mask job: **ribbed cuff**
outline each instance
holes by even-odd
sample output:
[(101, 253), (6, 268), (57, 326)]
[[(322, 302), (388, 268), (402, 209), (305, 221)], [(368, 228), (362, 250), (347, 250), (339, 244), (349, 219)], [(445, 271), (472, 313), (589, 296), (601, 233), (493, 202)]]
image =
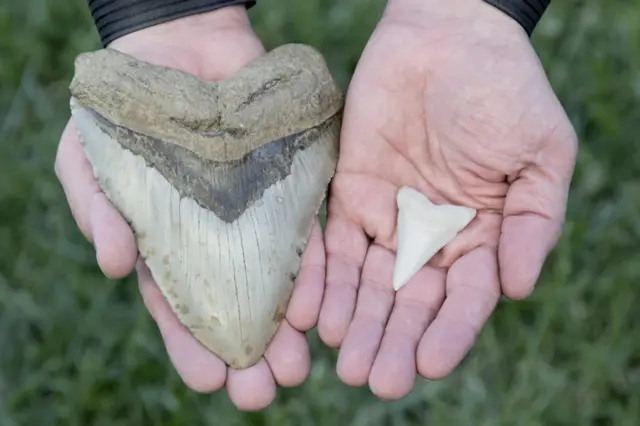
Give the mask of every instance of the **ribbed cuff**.
[(115, 39), (137, 30), (191, 15), (207, 12), (224, 7), (244, 4), (248, 9), (256, 4), (256, 0), (88, 0), (88, 5), (103, 46), (107, 45)]
[(508, 15), (520, 24), (525, 30), (529, 37), (530, 37), (541, 18), (551, 1), (552, 0), (483, 0), (487, 3), (499, 9)]

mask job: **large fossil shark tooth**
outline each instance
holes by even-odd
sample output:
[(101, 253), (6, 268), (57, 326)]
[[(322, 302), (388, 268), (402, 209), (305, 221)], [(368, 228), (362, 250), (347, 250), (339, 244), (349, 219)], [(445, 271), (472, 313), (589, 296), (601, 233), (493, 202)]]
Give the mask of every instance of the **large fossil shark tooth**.
[(435, 205), (422, 193), (410, 187), (401, 187), (397, 195), (398, 214), (397, 229), (397, 243), (398, 247), (393, 279), (393, 286), (396, 291), (406, 284), (436, 253), (452, 240), (462, 230), (475, 218), (476, 210), (468, 207), (453, 205)]
[(235, 369), (250, 367), (261, 358), (284, 317), (310, 231), (336, 167), (343, 97), (319, 52), (307, 46), (294, 44), (279, 47), (250, 63), (235, 76), (219, 82), (206, 82), (178, 70), (152, 65), (108, 48), (79, 55), (70, 89), (72, 118), (101, 188), (134, 230), (139, 250), (158, 285), (174, 312), (200, 343)]

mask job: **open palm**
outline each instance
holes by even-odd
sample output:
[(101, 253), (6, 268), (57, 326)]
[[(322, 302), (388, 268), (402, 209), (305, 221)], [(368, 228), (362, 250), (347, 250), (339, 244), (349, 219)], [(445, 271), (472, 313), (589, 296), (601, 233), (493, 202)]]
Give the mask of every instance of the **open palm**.
[[(413, 11), (387, 11), (368, 44), (356, 70), (347, 96), (338, 169), (332, 184), (326, 231), (327, 268), (326, 289), (318, 325), (320, 336), (327, 345), (340, 348), (337, 371), (343, 381), (353, 386), (368, 385), (381, 398), (397, 399), (411, 390), (417, 371), (426, 378), (437, 379), (448, 375), (464, 357), (503, 294), (516, 299), (527, 296), (532, 290), (545, 259), (561, 232), (577, 145), (573, 129), (553, 93), (524, 32), (508, 17), (477, 1), (479, 9), (464, 16), (448, 16), (446, 30)], [(393, 292), (392, 277), (396, 246), (397, 191), (404, 184), (419, 190), (436, 203), (464, 205), (478, 209), (477, 216), (470, 225), (397, 293)]]

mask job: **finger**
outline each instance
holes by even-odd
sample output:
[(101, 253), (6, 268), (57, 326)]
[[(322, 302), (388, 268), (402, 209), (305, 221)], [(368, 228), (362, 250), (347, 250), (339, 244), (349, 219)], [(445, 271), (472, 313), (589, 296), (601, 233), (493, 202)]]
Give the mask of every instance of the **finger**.
[(361, 269), (367, 252), (368, 240), (362, 229), (345, 215), (339, 203), (335, 198), (331, 198), (328, 208), (328, 215), (326, 229), (327, 268), (326, 273), (326, 287), (318, 322), (318, 333), (324, 343), (331, 347), (339, 347), (348, 329), (355, 307)]
[(55, 170), (62, 186), (73, 216), (79, 228), (83, 234), (94, 246), (96, 250), (98, 263), (104, 273), (111, 278), (120, 278), (127, 275), (133, 270), (137, 257), (137, 249), (133, 233), (126, 222), (108, 200), (100, 188), (94, 176), (92, 168), (77, 137), (75, 125), (70, 120), (62, 135), (56, 159)]
[[(511, 186), (507, 194), (504, 210), (504, 217), (499, 245), (499, 267), (503, 293), (508, 297), (514, 299), (521, 299), (526, 297), (532, 292), (547, 257), (556, 244), (561, 234), (564, 222), (572, 169), (570, 165), (561, 163), (559, 165), (546, 167), (538, 166), (529, 168), (523, 171)], [(572, 156), (555, 153), (557, 157), (561, 157), (566, 163)], [(553, 172), (558, 169), (562, 172)]]
[(500, 270), (503, 292), (507, 297), (515, 300), (527, 298), (532, 292), (538, 279), (547, 256), (554, 246), (561, 231), (559, 223), (543, 217), (533, 215), (512, 216), (507, 218), (503, 224), (499, 247), (500, 265)]
[(92, 168), (79, 141), (76, 128), (71, 119), (67, 124), (62, 134), (55, 161), (55, 172), (61, 184), (72, 214), (80, 230), (89, 241), (93, 242), (90, 220), (90, 207), (94, 195), (100, 192), (100, 188), (94, 176)]
[(226, 377), (226, 366), (224, 362), (200, 345), (174, 314), (152, 277), (150, 272), (141, 259), (136, 266), (139, 282), (139, 286), (145, 305), (157, 324), (169, 356), (177, 372), (187, 386), (196, 391), (205, 393), (215, 391), (223, 387)]
[(417, 354), (417, 364), (419, 373), (425, 378), (434, 380), (444, 378), (461, 362), (475, 342), (476, 336), (497, 305), (501, 295), (495, 249), (486, 246), (477, 248), (455, 262), (449, 270), (446, 280), (446, 298), (434, 321), (430, 324), (419, 342)]
[(450, 242), (431, 258), (429, 264), (439, 268), (448, 269), (456, 260), (475, 249), (483, 244), (488, 244), (497, 246), (500, 237), (502, 221), (503, 219), (502, 214), (489, 212), (480, 210), (470, 224), (457, 234), (454, 239)]
[(227, 388), (230, 399), (239, 410), (248, 411), (255, 411), (263, 409), (269, 406), (275, 397), (276, 391), (276, 386), (274, 378), (269, 366), (263, 357), (258, 363), (248, 369), (240, 370), (229, 369), (227, 383)]
[(138, 253), (137, 245), (133, 233), (128, 225), (102, 192), (97, 192), (93, 197), (91, 204), (91, 232), (99, 266), (105, 275), (112, 278), (120, 278), (129, 274), (134, 268)]
[(317, 322), (324, 291), (325, 271), (326, 265), (325, 258), (326, 258), (322, 231), (320, 225), (319, 221), (316, 217), (309, 239), (306, 249), (303, 256), (299, 273), (297, 277), (293, 293), (287, 310), (286, 317), (291, 326), (295, 327), (298, 331), (305, 331), (309, 330), (315, 326)]
[(445, 293), (445, 274), (443, 270), (430, 267), (424, 267), (401, 290), (396, 293), (396, 300), (390, 317), (377, 355), (369, 377), (369, 385), (373, 393), (380, 398), (386, 400), (397, 400), (407, 395), (414, 386), (416, 373), (416, 351), (420, 339), (442, 305)]
[(284, 320), (266, 352), (265, 357), (276, 381), (280, 385), (286, 387), (296, 386), (302, 383), (307, 377), (310, 371), (310, 356), (309, 349), (305, 334), (297, 330)]
[(394, 302), (394, 293), (392, 285), (394, 254), (377, 245), (372, 245), (367, 253), (357, 298), (357, 303), (352, 321), (340, 349), (337, 366), (337, 373), (341, 380), (350, 386), (361, 386), (367, 383), (368, 377), (380, 344), (385, 327)]

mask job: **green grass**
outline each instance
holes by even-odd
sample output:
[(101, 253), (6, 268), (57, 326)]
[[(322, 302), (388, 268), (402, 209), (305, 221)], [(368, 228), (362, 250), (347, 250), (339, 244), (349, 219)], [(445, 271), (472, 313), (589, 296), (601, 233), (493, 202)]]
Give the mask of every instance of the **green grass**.
[[(155, 327), (141, 302), (134, 279), (112, 282), (101, 275), (91, 248), (76, 228), (52, 169), (56, 146), (67, 115), (67, 87), (76, 53), (99, 47), (83, 0), (0, 0), (0, 426), (29, 425), (288, 425), (476, 425), (595, 425), (635, 426), (640, 424), (640, 148), (640, 3), (621, 0), (555, 1), (533, 38), (553, 84), (580, 135), (581, 149), (570, 201), (565, 235), (548, 263), (534, 295), (528, 301), (501, 303), (466, 362), (450, 377), (440, 382), (420, 382), (408, 397), (395, 403), (381, 403), (366, 390), (346, 387), (334, 376), (335, 355), (310, 334), (314, 360), (311, 378), (297, 389), (280, 390), (276, 401), (267, 411), (249, 414), (236, 412), (224, 392), (201, 396), (185, 388), (170, 365)], [(322, 50), (341, 85), (345, 87), (383, 5), (381, 0), (262, 0), (251, 15), (268, 48), (291, 40), (312, 44)]]

